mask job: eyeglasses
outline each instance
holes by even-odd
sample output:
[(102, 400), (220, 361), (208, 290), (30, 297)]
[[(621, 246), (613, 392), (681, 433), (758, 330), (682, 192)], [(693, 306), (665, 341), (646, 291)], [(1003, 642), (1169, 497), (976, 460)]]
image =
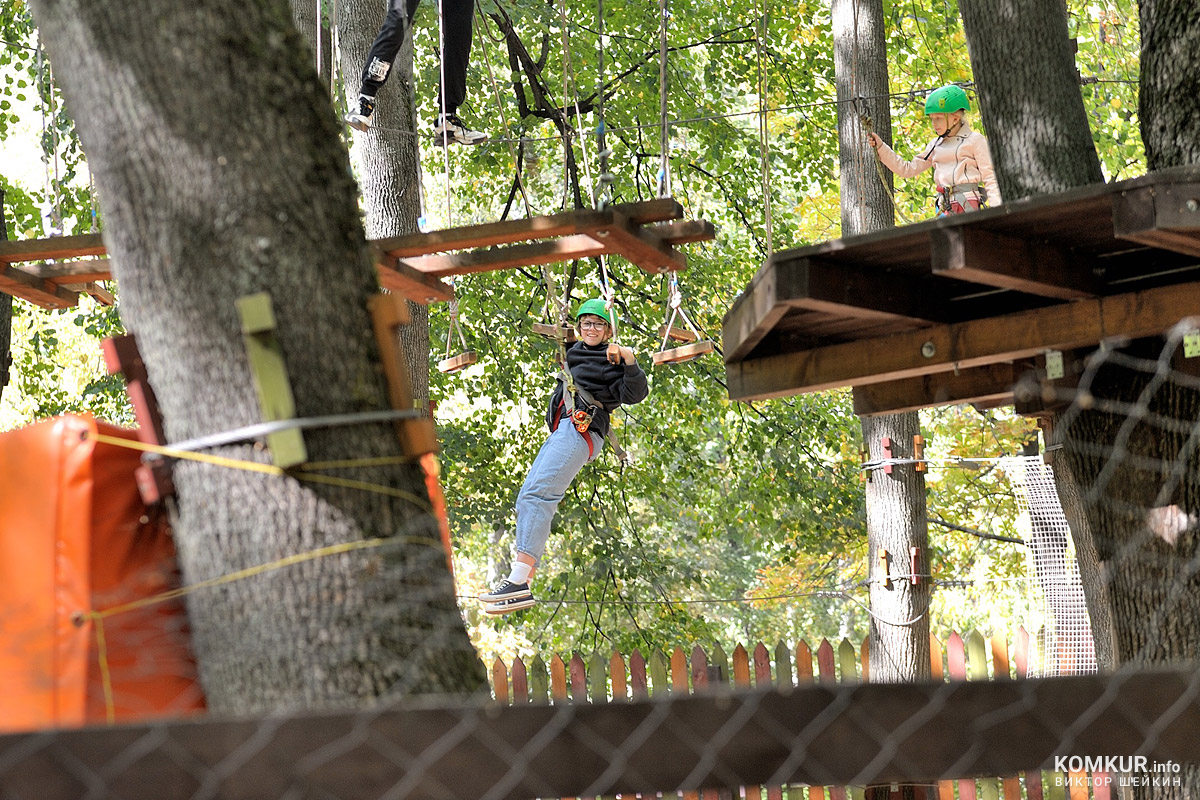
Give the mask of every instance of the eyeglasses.
[(579, 323), (579, 328), (582, 330), (603, 330), (607, 325), (607, 323), (600, 321), (583, 321)]

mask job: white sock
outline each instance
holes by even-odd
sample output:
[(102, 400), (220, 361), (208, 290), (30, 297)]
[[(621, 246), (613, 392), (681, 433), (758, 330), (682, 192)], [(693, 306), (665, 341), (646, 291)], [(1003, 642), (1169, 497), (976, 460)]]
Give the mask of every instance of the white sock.
[(508, 579), (512, 584), (522, 584), (527, 583), (533, 568), (532, 565), (518, 561), (514, 561)]

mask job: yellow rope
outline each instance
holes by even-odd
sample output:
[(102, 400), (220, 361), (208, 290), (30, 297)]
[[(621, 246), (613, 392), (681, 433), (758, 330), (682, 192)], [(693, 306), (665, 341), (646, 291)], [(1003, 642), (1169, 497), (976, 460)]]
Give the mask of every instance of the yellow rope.
[[(431, 504), (415, 495), (403, 490), (377, 484), (332, 476), (288, 472), (274, 465), (183, 450), (89, 432), (87, 436), (98, 442), (161, 455), (182, 460), (190, 460), (217, 466), (285, 477), (292, 477), (298, 480), (356, 489), (368, 492), (407, 500), (425, 511), (432, 511)], [(413, 458), (405, 456), (387, 457), (321, 462), (307, 465), (308, 470), (373, 466), (391, 463), (402, 463)]]
[(329, 556), (384, 546), (389, 544), (414, 543), (441, 547), (441, 542), (425, 538), (401, 537), (390, 537), (335, 544), (281, 558), (267, 563), (244, 569), (99, 611), (90, 611), (85, 614), (95, 625), (100, 674), (108, 723), (113, 724), (115, 720), (115, 703), (111, 675), (108, 662), (103, 620), (109, 617), (179, 598), (199, 590), (235, 582), (279, 569)]
[(115, 723), (115, 703), (110, 670), (108, 665), (106, 639), (104, 633), (103, 618), (98, 614), (91, 612), (91, 616), (95, 625), (100, 674), (104, 699), (107, 723), (111, 725)]

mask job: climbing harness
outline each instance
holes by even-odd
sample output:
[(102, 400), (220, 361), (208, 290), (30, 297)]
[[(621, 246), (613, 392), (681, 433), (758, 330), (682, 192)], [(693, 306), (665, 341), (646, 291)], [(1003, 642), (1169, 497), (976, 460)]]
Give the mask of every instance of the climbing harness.
[(948, 187), (937, 187), (936, 203), (938, 216), (961, 213), (972, 210), (978, 210), (986, 206), (986, 193), (982, 184), (973, 183), (969, 184), (958, 184)]

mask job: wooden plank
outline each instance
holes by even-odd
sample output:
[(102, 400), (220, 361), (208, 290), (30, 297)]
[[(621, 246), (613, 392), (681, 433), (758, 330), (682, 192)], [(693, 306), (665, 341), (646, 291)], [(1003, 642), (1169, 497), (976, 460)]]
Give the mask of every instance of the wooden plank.
[(1118, 238), (1193, 256), (1200, 256), (1200, 182), (1167, 183), (1118, 193), (1113, 198), (1113, 234)]
[(626, 663), (620, 653), (615, 650), (609, 660), (609, 672), (611, 683), (612, 700), (617, 702), (629, 699), (629, 693), (627, 683)]
[(639, 650), (635, 649), (629, 660), (630, 680), (633, 699), (644, 699), (649, 697), (649, 685), (647, 677), (647, 663)]
[(928, 407), (968, 403), (972, 404), (1007, 405), (1012, 403), (1014, 387), (1018, 379), (1018, 374), (1027, 368), (1011, 363), (1002, 363), (950, 372), (944, 372), (887, 382), (853, 387), (854, 414), (861, 416), (917, 410)]
[(1099, 294), (1101, 285), (1094, 262), (1043, 242), (1034, 241), (973, 227), (935, 229), (930, 233), (931, 267), (935, 275), (1052, 298), (1067, 300), (1093, 297)]
[(0, 292), (25, 300), (43, 308), (56, 309), (70, 308), (78, 303), (78, 293), (49, 281), (41, 279), (21, 269), (4, 265), (0, 267)]
[(447, 302), (454, 299), (454, 288), (434, 276), (413, 268), (404, 261), (379, 254), (375, 263), (381, 285), (388, 290), (402, 294), (409, 300), (424, 305), (434, 302)]
[(588, 682), (587, 669), (580, 653), (575, 651), (569, 661), (568, 674), (571, 692), (571, 703), (588, 703)]
[(61, 284), (92, 282), (112, 279), (111, 262), (108, 258), (95, 258), (77, 261), (56, 262), (48, 264), (31, 264), (20, 269), (40, 279)]
[(543, 703), (548, 702), (549, 685), (548, 670), (545, 662), (541, 655), (536, 655), (529, 668), (529, 680), (530, 702)]
[(445, 255), (428, 255), (400, 259), (416, 271), (438, 277), (479, 273), (513, 268), (519, 266), (535, 266), (597, 256), (611, 252), (610, 246), (599, 242), (584, 233), (548, 241), (475, 250)]
[(511, 669), (512, 696), (514, 703), (526, 703), (530, 702), (529, 684), (528, 679), (527, 670), (521, 658), (517, 655), (513, 661)]
[(501, 704), (507, 705), (510, 699), (507, 667), (498, 656), (494, 660), (491, 671), (492, 684), (494, 697)]
[(707, 220), (687, 220), (678, 222), (649, 225), (643, 229), (653, 234), (669, 245), (675, 246), (681, 244), (709, 241), (715, 238), (715, 226)]
[(636, 225), (673, 220), (683, 216), (682, 206), (672, 198), (658, 198), (651, 200), (617, 205), (601, 210), (581, 209), (527, 218), (502, 221), (378, 239), (374, 243), (387, 255), (404, 258), (440, 252), (493, 246), (582, 233), (611, 224), (614, 213), (624, 216)]
[[(276, 333), (276, 320), (270, 295), (265, 291), (239, 297), (236, 301), (247, 356), (264, 422), (283, 421), (295, 418), (295, 401), (284, 354)], [(268, 434), (266, 438), (272, 461), (276, 466), (286, 469), (307, 461), (307, 449), (301, 428), (291, 428)]]
[(686, 256), (675, 250), (649, 229), (637, 229), (628, 218), (614, 211), (611, 224), (595, 230), (591, 235), (598, 241), (606, 242), (613, 252), (617, 252), (644, 271), (650, 274), (656, 274), (666, 271), (679, 271), (686, 268)]
[(753, 280), (747, 292), (737, 300), (723, 322), (723, 337), (726, 363), (740, 362), (789, 312), (800, 310), (829, 314), (856, 320), (899, 321), (915, 327), (947, 319), (945, 302), (920, 283), (907, 276), (860, 268), (817, 258), (786, 258), (776, 255), (769, 259)]
[(566, 666), (561, 657), (556, 653), (552, 658), (550, 664), (550, 689), (552, 701), (556, 704), (568, 702), (568, 695), (566, 675)]
[(11, 264), (20, 262), (50, 260), (105, 255), (106, 249), (100, 233), (85, 234), (10, 241), (0, 241), (0, 262)]
[[(1151, 761), (1200, 761), (1200, 704), (1193, 667), (1148, 671), (995, 682), (808, 685), (787, 692), (763, 691), (685, 695), (631, 703), (497, 706), (493, 701), (434, 706), (415, 701), (368, 711), (320, 712), (266, 719), (232, 719), (217, 717), (11, 734), (0, 738), (0, 795), (56, 800), (87, 794), (83, 780), (101, 775), (105, 793), (133, 800), (181, 800), (203, 791), (219, 797), (335, 796), (347, 800), (403, 795), (414, 800), (581, 796), (759, 784), (772, 780), (817, 785), (846, 784), (867, 773), (879, 784), (1006, 773), (1053, 763), (1054, 755), (1144, 755)], [(1143, 727), (1129, 724), (1129, 708), (1156, 722), (1155, 736), (1147, 738)], [(219, 775), (194, 773), (194, 764), (237, 764)], [(118, 770), (110, 770), (114, 753), (136, 753)], [(519, 764), (514, 764), (514, 747), (498, 747), (497, 742), (521, 743)], [(738, 718), (748, 720), (732, 737), (727, 726)], [(888, 747), (880, 748), (880, 731), (889, 733)], [(1071, 738), (1063, 740), (1063, 724), (1071, 724)], [(969, 721), (970, 739), (963, 740), (964, 721)]]
[(1200, 307), (1200, 281), (1102, 298), (1090, 299), (1003, 316), (939, 326), (894, 335), (888, 338), (854, 341), (798, 352), (726, 364), (731, 399), (755, 400), (853, 385), (866, 385), (941, 372), (1033, 357), (1048, 349), (1064, 350), (1094, 345), (1111, 337), (1138, 337), (1160, 335)]
[[(410, 409), (416, 407), (403, 350), (399, 347), (396, 328), (410, 322), (410, 314), (402, 296), (379, 293), (368, 298), (368, 308), (387, 386), (389, 401), (394, 409)], [(431, 418), (425, 418), (396, 420), (395, 427), (402, 449), (406, 455), (414, 456), (437, 451), (438, 447), (435, 428)]]

